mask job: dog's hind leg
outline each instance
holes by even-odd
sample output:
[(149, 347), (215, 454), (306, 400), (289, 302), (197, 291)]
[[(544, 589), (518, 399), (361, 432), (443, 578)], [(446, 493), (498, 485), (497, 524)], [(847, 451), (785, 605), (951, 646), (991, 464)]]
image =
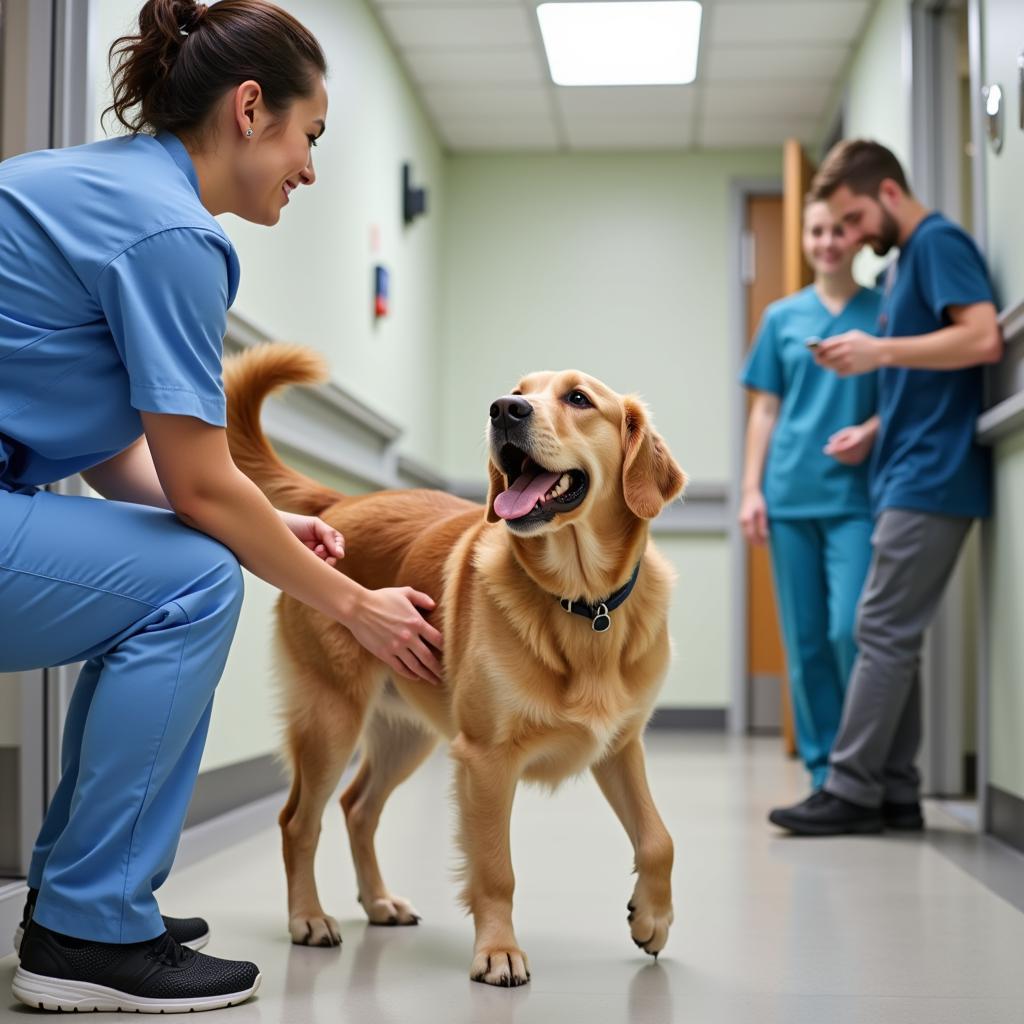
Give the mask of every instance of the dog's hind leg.
[(319, 688), (315, 713), (296, 715), (289, 721), (287, 738), (294, 773), (291, 793), (279, 817), (288, 890), (289, 930), (294, 944), (334, 947), (342, 942), (337, 921), (324, 912), (318, 896), (314, 871), (314, 858), (319, 839), (323, 812), (351, 757), (361, 731), (367, 703), (324, 686)]
[(391, 793), (426, 759), (437, 744), (436, 735), (404, 716), (390, 714), (378, 707), (368, 723), (364, 736), (362, 762), (355, 778), (342, 795), (341, 804), (345, 817), (356, 874), (360, 901), (372, 925), (416, 925), (421, 918), (408, 901), (390, 893), (382, 878), (375, 851), (374, 837), (385, 802)]

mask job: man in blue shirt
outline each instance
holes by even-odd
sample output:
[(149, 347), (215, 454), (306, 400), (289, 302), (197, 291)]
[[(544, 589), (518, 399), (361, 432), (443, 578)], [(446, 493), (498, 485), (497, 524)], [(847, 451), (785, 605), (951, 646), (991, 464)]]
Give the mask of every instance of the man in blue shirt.
[(879, 426), (871, 457), (871, 493), (875, 522), (872, 563), (858, 612), (857, 655), (824, 789), (796, 806), (771, 811), (770, 821), (797, 834), (819, 835), (922, 828), (918, 773), (914, 763), (920, 742), (921, 716), (918, 671), (923, 633), (932, 620), (972, 521), (990, 514), (990, 468), (988, 454), (975, 440), (976, 421), (982, 409), (982, 365), (999, 361), (1003, 347), (993, 295), (983, 258), (968, 234), (938, 213), (928, 211), (911, 193), (898, 159), (882, 145), (851, 139), (833, 147), (812, 183), (811, 198), (824, 200), (849, 232), (881, 256), (898, 246), (900, 254), (887, 273), (878, 337), (852, 330), (824, 341), (817, 351), (818, 363), (844, 377), (878, 370)]

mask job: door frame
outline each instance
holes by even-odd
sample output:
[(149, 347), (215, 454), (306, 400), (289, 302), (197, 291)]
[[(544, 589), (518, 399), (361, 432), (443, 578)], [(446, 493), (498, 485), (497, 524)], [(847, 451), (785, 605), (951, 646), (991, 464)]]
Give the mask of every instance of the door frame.
[(727, 533), (730, 547), (732, 604), (729, 627), (733, 639), (730, 669), (730, 701), (727, 718), (727, 730), (733, 734), (747, 734), (750, 722), (750, 698), (747, 675), (748, 637), (746, 543), (738, 522), (747, 412), (744, 392), (739, 382), (748, 341), (746, 319), (746, 270), (748, 258), (745, 234), (747, 199), (758, 196), (783, 196), (783, 186), (780, 176), (734, 178), (730, 183), (730, 234), (729, 263), (726, 275), (731, 314), (728, 336), (731, 352), (729, 363), (731, 374), (730, 424), (732, 429), (731, 459)]

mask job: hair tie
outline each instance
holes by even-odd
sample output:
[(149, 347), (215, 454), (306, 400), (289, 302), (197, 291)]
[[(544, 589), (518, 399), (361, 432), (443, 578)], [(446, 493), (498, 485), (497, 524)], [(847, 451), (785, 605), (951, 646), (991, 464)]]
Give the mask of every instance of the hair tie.
[(190, 15), (187, 16), (182, 26), (182, 32), (187, 35), (199, 28), (209, 9), (207, 4), (200, 3), (196, 3), (194, 8)]

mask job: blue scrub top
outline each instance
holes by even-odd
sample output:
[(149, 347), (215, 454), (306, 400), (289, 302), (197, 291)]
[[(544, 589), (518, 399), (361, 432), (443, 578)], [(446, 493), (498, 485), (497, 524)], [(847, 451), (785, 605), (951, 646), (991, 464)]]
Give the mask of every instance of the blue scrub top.
[[(977, 366), (959, 370), (932, 370), (884, 368), (879, 372), (879, 405), (881, 428), (872, 456), (872, 495), (877, 513), (889, 507), (949, 516), (982, 517), (991, 514), (991, 454), (975, 440), (977, 420), (983, 408), (983, 368)], [(912, 337), (934, 332), (951, 325), (947, 307), (995, 301), (984, 260), (969, 234), (936, 212), (923, 219), (904, 246), (887, 285), (881, 320), (884, 336)]]
[(853, 329), (875, 333), (882, 295), (874, 289), (860, 289), (836, 316), (823, 305), (812, 285), (770, 305), (765, 312), (741, 378), (745, 387), (774, 394), (781, 399), (780, 411), (772, 436), (764, 472), (763, 492), (770, 518), (819, 518), (870, 514), (867, 464), (849, 467), (822, 453), (831, 435), (841, 429), (864, 422), (877, 412), (876, 374), (868, 374), (844, 379), (818, 366), (805, 344), (809, 337), (825, 338)]
[(131, 445), (142, 433), (139, 411), (188, 415), (220, 427), (226, 424), (221, 362), (227, 311), (238, 289), (239, 263), (224, 230), (200, 202), (197, 174), (185, 147), (174, 135), (166, 133), (108, 140), (84, 146), (26, 154), (0, 163), (0, 488), (10, 490), (53, 482), (106, 460)]

